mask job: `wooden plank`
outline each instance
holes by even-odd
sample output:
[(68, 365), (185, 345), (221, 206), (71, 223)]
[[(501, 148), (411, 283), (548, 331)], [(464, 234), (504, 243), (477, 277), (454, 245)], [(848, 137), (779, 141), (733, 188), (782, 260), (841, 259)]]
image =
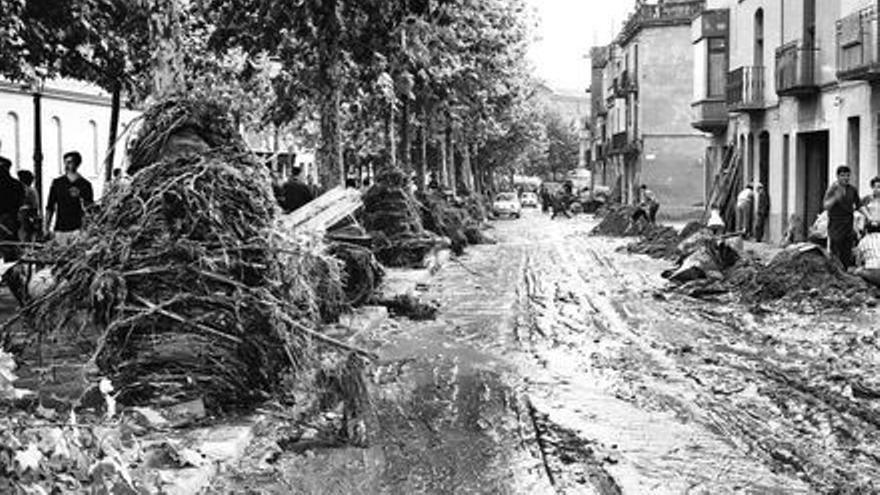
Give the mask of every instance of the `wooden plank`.
[(309, 232), (323, 234), (331, 227), (363, 207), (362, 196), (359, 190), (338, 187), (331, 190), (299, 209), (287, 215), (283, 215), (279, 222), (282, 229), (288, 232)]

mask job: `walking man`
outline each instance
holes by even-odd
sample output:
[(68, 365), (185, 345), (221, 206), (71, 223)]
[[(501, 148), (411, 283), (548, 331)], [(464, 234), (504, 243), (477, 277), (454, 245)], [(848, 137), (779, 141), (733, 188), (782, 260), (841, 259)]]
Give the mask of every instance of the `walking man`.
[(46, 227), (46, 232), (54, 232), (55, 238), (62, 243), (70, 243), (82, 228), (86, 208), (92, 205), (94, 201), (92, 186), (90, 182), (77, 172), (83, 160), (79, 152), (67, 152), (63, 157), (64, 162), (65, 174), (55, 179), (52, 183), (47, 204)]
[(301, 169), (298, 167), (293, 167), (291, 171), (291, 177), (283, 186), (281, 202), (281, 207), (285, 214), (290, 213), (300, 208), (314, 199), (314, 195), (311, 188), (300, 179)]
[(843, 166), (837, 168), (837, 180), (828, 190), (825, 196), (824, 207), (828, 213), (828, 236), (831, 253), (840, 260), (846, 270), (855, 265), (853, 251), (856, 239), (854, 228), (854, 214), (861, 206), (857, 189), (850, 184), (851, 178), (851, 171), (849, 167)]
[(748, 239), (752, 231), (752, 222), (754, 207), (754, 187), (750, 184), (741, 191), (737, 197), (736, 210), (736, 231), (743, 233), (743, 238)]
[(765, 235), (767, 220), (770, 208), (769, 196), (763, 184), (757, 183), (755, 188), (756, 214), (754, 232), (755, 241), (759, 243), (763, 241)]

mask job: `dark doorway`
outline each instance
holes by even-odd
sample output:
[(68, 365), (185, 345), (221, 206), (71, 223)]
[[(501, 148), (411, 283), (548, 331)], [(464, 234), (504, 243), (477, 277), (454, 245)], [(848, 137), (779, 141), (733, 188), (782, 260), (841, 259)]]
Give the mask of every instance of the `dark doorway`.
[(770, 137), (769, 133), (765, 131), (759, 135), (759, 146), (758, 169), (758, 176), (757, 180), (769, 191), (770, 165)]
[(829, 169), (829, 131), (820, 132), (798, 134), (798, 142), (799, 151), (798, 166), (803, 183), (801, 191), (800, 211), (804, 214), (805, 233), (823, 210), (823, 202), (825, 193), (828, 187)]

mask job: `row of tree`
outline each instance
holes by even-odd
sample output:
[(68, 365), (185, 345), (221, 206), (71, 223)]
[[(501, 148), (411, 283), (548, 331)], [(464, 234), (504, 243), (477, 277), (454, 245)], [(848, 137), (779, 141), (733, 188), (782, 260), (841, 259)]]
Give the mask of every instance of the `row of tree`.
[(552, 149), (547, 118), (536, 118), (537, 106), (532, 100), (534, 85), (525, 62), (530, 18), (523, 0), (93, 0), (0, 0), (0, 74), (8, 79), (30, 81), (58, 75), (94, 82), (113, 94), (116, 117), (123, 98), (134, 104), (180, 91), (201, 93), (226, 100), (243, 125), (258, 130), (271, 128), (313, 139), (318, 148), (318, 167), (323, 186), (337, 185), (350, 171), (365, 164), (398, 167), (414, 173), (421, 188), (430, 173), (441, 187), (471, 191), (489, 189), (497, 172), (540, 162)]

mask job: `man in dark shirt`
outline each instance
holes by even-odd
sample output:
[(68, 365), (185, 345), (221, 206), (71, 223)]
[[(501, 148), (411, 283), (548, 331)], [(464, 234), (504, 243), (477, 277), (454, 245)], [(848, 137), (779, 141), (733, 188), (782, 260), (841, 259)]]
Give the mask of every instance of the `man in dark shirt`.
[(832, 254), (838, 258), (846, 269), (855, 265), (853, 250), (856, 239), (854, 228), (854, 212), (860, 208), (860, 200), (857, 189), (850, 184), (851, 178), (851, 170), (847, 166), (842, 166), (837, 169), (837, 180), (827, 191), (824, 201), (824, 206), (828, 213), (828, 237)]
[(78, 172), (82, 159), (78, 152), (68, 152), (64, 156), (65, 175), (54, 180), (51, 186), (47, 207), (46, 230), (49, 231), (56, 213), (57, 217), (54, 227), (55, 237), (62, 242), (68, 241), (82, 228), (85, 208), (92, 205), (94, 201), (92, 187), (89, 181), (82, 177)]
[[(19, 210), (23, 204), (25, 192), (22, 184), (11, 176), (10, 171), (13, 163), (8, 159), (4, 157), (0, 157), (0, 239), (7, 241), (17, 241), (19, 224), (18, 219), (18, 214)], [(3, 257), (8, 260), (9, 258), (8, 253), (3, 252)]]
[(281, 206), (284, 213), (291, 213), (314, 199), (314, 195), (309, 186), (302, 182), (300, 178), (301, 170), (299, 167), (293, 167), (291, 178), (283, 185), (283, 194), (281, 200)]

